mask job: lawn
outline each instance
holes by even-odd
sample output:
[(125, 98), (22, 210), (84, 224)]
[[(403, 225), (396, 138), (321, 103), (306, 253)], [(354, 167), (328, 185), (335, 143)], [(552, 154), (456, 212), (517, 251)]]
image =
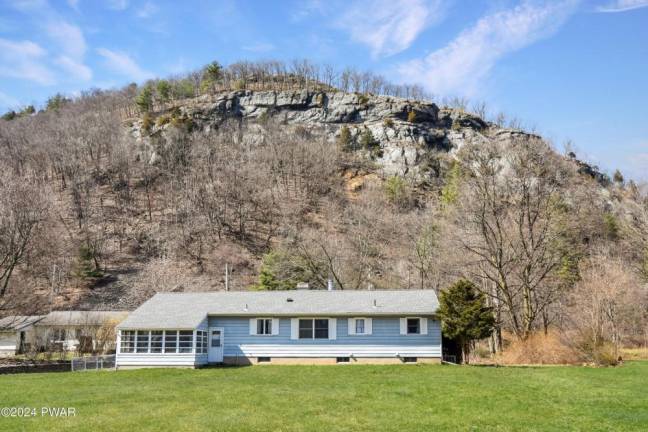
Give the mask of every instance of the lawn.
[(0, 430), (48, 430), (129, 431), (133, 430), (270, 431), (504, 431), (528, 430), (537, 431), (648, 431), (648, 362), (631, 362), (617, 368), (554, 367), (522, 368), (465, 367), (425, 365), (355, 366), (267, 366), (189, 370), (172, 369), (36, 374), (0, 375), (0, 407), (24, 406), (36, 408), (39, 414), (41, 407), (75, 407), (76, 417), (0, 418)]

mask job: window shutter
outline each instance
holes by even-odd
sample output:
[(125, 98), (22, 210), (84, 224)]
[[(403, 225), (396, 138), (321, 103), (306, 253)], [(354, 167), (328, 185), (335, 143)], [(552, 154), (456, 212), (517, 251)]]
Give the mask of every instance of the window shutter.
[(420, 318), (420, 333), (423, 335), (427, 335), (428, 333), (428, 319), (426, 318)]
[(365, 318), (365, 332), (367, 335), (371, 335), (372, 333), (372, 318)]
[(277, 318), (273, 318), (272, 321), (272, 335), (278, 335), (279, 333), (279, 326), (280, 320)]
[(355, 335), (355, 319), (353, 318), (348, 318), (348, 335)]
[(255, 319), (250, 319), (249, 322), (249, 334), (252, 335), (256, 335), (257, 333), (257, 327), (256, 329), (257, 324), (257, 320)]
[(400, 334), (402, 335), (406, 335), (407, 333), (407, 318), (400, 318)]
[(291, 321), (291, 338), (292, 340), (296, 340), (298, 339), (299, 329), (299, 319), (297, 318), (292, 318)]
[(331, 318), (328, 320), (329, 324), (329, 340), (336, 340), (337, 330), (337, 321), (335, 318)]

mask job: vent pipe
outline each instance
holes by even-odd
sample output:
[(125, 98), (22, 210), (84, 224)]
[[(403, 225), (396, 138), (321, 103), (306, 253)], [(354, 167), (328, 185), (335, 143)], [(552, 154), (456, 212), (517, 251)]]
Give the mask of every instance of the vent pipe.
[(327, 282), (327, 290), (329, 291), (333, 291), (335, 289), (334, 286), (333, 280), (329, 278)]

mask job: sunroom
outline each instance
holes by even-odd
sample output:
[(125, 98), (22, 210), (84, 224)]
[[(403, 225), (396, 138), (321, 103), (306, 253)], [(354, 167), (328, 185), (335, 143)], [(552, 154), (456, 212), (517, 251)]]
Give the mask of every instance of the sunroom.
[(145, 364), (153, 366), (177, 366), (194, 367), (207, 363), (208, 332), (204, 329), (120, 329), (118, 335), (118, 345), (117, 354), (119, 367), (138, 366)]

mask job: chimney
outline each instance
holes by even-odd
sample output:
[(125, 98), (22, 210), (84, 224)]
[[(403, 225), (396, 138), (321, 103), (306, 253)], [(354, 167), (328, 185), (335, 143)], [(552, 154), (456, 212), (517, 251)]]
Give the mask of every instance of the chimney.
[(301, 290), (309, 290), (309, 284), (306, 282), (300, 282), (296, 284), (296, 289)]
[(329, 291), (333, 291), (335, 289), (334, 286), (333, 280), (329, 278), (327, 282), (327, 290)]

